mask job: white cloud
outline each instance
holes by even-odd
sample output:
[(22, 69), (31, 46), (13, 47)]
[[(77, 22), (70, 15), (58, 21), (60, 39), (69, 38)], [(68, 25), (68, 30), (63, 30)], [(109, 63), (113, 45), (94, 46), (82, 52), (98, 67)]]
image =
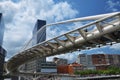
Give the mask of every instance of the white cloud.
[(10, 1), (3, 1), (5, 2), (0, 2), (0, 12), (2, 12), (4, 16), (5, 22), (8, 23), (9, 23), (13, 20), (14, 16), (15, 15), (18, 8), (16, 4), (15, 4)]
[(107, 1), (108, 7), (107, 9), (111, 11), (115, 11), (113, 12), (118, 11), (119, 8), (116, 7), (120, 7), (120, 1), (116, 0), (118, 1), (111, 0), (109, 0)]
[(81, 27), (83, 24), (82, 22), (76, 22), (74, 23), (69, 23), (57, 25), (48, 27), (47, 30), (47, 39), (49, 39), (59, 36), (57, 35), (61, 35), (72, 30), (74, 30)]
[(55, 22), (60, 21), (66, 19), (74, 18), (78, 12), (76, 10), (72, 9), (72, 6), (66, 2), (62, 2), (56, 3), (52, 0), (22, 0), (16, 3), (15, 3), (10, 0), (6, 0), (4, 1), (2, 0), (0, 3), (0, 12), (3, 13), (5, 25), (6, 28), (4, 38), (4, 45), (3, 45), (8, 52), (7, 58), (8, 58), (14, 55), (17, 51), (21, 50), (20, 49), (25, 43), (27, 41), (31, 38), (32, 34), (32, 30), (34, 26), (37, 19), (40, 19), (47, 20), (47, 23)]
[(113, 45), (109, 47), (111, 48), (109, 49), (120, 50), (120, 43), (116, 44)]
[(52, 61), (54, 57), (63, 58), (67, 59), (69, 64), (70, 63), (71, 63), (76, 61), (79, 54), (83, 54), (82, 53), (77, 51), (75, 52), (65, 54), (57, 55), (49, 57), (47, 57), (47, 61)]

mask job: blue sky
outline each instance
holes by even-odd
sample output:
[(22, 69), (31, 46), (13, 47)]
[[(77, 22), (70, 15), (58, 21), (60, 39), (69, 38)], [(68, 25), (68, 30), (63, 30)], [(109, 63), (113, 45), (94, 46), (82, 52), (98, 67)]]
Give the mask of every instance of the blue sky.
[[(93, 1), (87, 0), (78, 0), (80, 1), (76, 0), (72, 1), (74, 0), (65, 0), (68, 1), (68, 3), (70, 3), (73, 7), (75, 9), (78, 11), (79, 11), (79, 13), (78, 17), (81, 17), (86, 16), (99, 14), (104, 13), (106, 13), (105, 9), (106, 5), (105, 7), (106, 3), (106, 0), (101, 0), (103, 1), (97, 0), (91, 0)], [(55, 1), (59, 1), (61, 0), (57, 0)], [(63, 1), (64, 1), (64, 0), (63, 0)]]
[[(120, 1), (118, 0), (78, 0), (0, 0), (0, 12), (3, 13), (6, 30), (5, 29), (4, 40), (4, 45), (3, 43), (4, 48), (8, 51), (6, 59), (7, 60), (18, 52), (25, 44), (30, 39), (32, 35), (32, 31), (34, 26), (37, 19), (40, 19), (47, 20), (47, 23), (51, 23), (65, 20), (70, 19), (88, 16), (102, 14), (120, 11)], [(69, 53), (67, 54), (63, 54), (56, 57), (63, 57), (69, 59), (69, 61), (75, 61), (76, 58), (78, 54), (83, 53), (120, 53), (120, 44), (116, 44), (112, 46), (106, 46), (99, 48), (101, 49), (96, 49), (96, 48), (88, 50), (84, 50), (80, 52), (73, 52), (73, 54)], [(49, 32), (51, 32), (51, 34), (56, 34), (57, 29), (56, 31), (55, 29)], [(46, 59), (49, 60), (50, 60), (54, 57), (50, 57)], [(72, 30), (75, 27), (71, 27)], [(62, 33), (66, 30), (64, 30), (60, 33)]]
[(99, 0), (91, 0), (93, 1), (87, 0), (54, 0), (57, 2), (62, 1), (66, 1), (73, 6), (72, 7), (72, 8), (77, 10), (78, 12), (79, 10), (79, 15), (78, 13), (77, 17), (81, 17), (93, 15), (100, 14), (109, 13), (115, 11), (114, 9), (116, 9), (116, 11), (119, 11), (120, 9), (120, 5), (119, 7), (120, 1), (118, 0), (101, 0), (103, 1)]

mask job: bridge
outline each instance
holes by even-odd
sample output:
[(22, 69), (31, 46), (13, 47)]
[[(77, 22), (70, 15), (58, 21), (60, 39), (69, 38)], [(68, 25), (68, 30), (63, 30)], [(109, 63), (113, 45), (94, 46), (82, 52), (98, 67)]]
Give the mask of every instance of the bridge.
[[(90, 49), (91, 48), (98, 47), (106, 45), (111, 45), (120, 42), (120, 12), (113, 12), (115, 13), (103, 14), (99, 15), (91, 16), (80, 18), (73, 19), (60, 22), (44, 25), (43, 28), (47, 28), (49, 26), (58, 25), (60, 24), (71, 23), (83, 21), (91, 20), (91, 22), (80, 27), (74, 30), (70, 31), (58, 36), (40, 43), (36, 45), (19, 52), (7, 61), (6, 66), (6, 70), (11, 74), (16, 74), (16, 72), (20, 72), (18, 70), (19, 66), (25, 63), (38, 56), (41, 57), (39, 58), (45, 57), (62, 54), (65, 53), (78, 50)], [(94, 29), (90, 30), (88, 29), (92, 26), (94, 26)], [(38, 31), (38, 32), (42, 30), (42, 29)]]

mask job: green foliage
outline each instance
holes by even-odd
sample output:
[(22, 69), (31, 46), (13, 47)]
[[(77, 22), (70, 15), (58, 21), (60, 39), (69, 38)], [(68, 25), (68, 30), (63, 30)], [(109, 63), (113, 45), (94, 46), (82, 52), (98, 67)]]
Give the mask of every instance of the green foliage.
[(101, 75), (102, 74), (107, 75), (116, 74), (120, 74), (120, 68), (118, 67), (110, 66), (110, 68), (109, 66), (107, 70), (87, 70), (79, 71), (75, 71), (75, 73), (73, 74), (80, 75), (92, 75), (90, 74), (97, 75)]

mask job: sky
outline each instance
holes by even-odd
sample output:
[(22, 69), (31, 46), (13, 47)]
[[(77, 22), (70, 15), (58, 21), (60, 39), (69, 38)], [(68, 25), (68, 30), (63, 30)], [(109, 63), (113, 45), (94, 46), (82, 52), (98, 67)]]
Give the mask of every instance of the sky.
[[(31, 39), (32, 35), (32, 32), (35, 25), (35, 21), (36, 23), (37, 19), (46, 20), (47, 22), (47, 24), (61, 21), (70, 19), (88, 16), (102, 14), (120, 11), (120, 0), (80, 0), (0, 0), (0, 13), (3, 13), (4, 20), (5, 26), (4, 41), (3, 46), (7, 51), (7, 53), (6, 60), (10, 59), (12, 56), (18, 53), (26, 43), (27, 42)], [(78, 52), (69, 53), (67, 54), (57, 55), (57, 57), (69, 59), (69, 62), (75, 61), (78, 55), (78, 54), (85, 53), (91, 54), (96, 53), (116, 53), (120, 54), (120, 45), (119, 43), (111, 46), (105, 46), (98, 49), (99, 48), (94, 48), (89, 50), (85, 50)], [(51, 34), (57, 34), (57, 31), (55, 27), (52, 31), (48, 29), (48, 32), (51, 32)], [(64, 33), (66, 31), (65, 29), (71, 28), (71, 29), (75, 28), (72, 26), (68, 26), (68, 28), (63, 28), (62, 32), (60, 33)], [(53, 57), (50, 57), (46, 59), (48, 60), (52, 60)], [(50, 37), (53, 35), (47, 35)]]

